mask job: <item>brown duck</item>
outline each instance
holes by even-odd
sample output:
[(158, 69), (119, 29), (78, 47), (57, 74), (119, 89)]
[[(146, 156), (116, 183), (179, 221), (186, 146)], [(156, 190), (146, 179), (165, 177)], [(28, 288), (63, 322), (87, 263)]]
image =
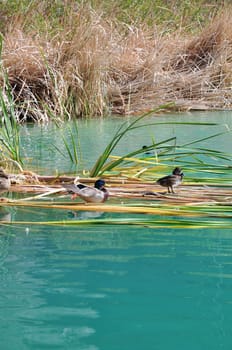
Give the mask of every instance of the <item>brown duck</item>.
[(166, 176), (159, 179), (158, 179), (156, 183), (164, 187), (167, 187), (168, 191), (168, 193), (175, 193), (173, 188), (179, 186), (181, 183), (184, 175), (181, 169), (182, 168), (177, 167), (173, 170), (172, 175), (170, 175)]

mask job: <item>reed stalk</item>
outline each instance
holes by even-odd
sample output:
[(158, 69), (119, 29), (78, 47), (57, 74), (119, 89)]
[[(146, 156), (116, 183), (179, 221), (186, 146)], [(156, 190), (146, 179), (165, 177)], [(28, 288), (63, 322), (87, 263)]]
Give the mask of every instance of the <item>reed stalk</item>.
[[(12, 90), (9, 83), (8, 77), (4, 69), (0, 63), (0, 68), (1, 74), (3, 78), (4, 83), (3, 87), (0, 87), (0, 109), (1, 113), (0, 126), (0, 147), (1, 151), (0, 160), (3, 161), (11, 161), (15, 162), (20, 169), (23, 162), (21, 155), (20, 129), (18, 121), (17, 116), (15, 109), (15, 103), (13, 97)], [(0, 61), (1, 59), (2, 41), (2, 37), (0, 35)]]
[[(229, 161), (231, 160), (231, 155), (221, 151), (209, 149), (201, 147), (193, 147), (193, 145), (224, 135), (231, 132), (227, 125), (225, 125), (225, 131), (219, 132), (206, 137), (188, 142), (182, 145), (176, 145), (176, 137), (168, 138), (157, 143), (153, 141), (151, 145), (146, 146), (145, 151), (143, 147), (135, 150), (122, 156), (116, 157), (111, 154), (122, 138), (127, 137), (127, 134), (135, 129), (165, 124), (166, 125), (170, 124), (181, 125), (187, 125), (191, 127), (192, 125), (207, 126), (216, 126), (217, 123), (187, 123), (182, 122), (176, 123), (172, 122), (168, 123), (158, 122), (151, 123), (147, 122), (142, 124), (141, 121), (152, 114), (159, 112), (159, 111), (167, 108), (167, 105), (161, 105), (156, 109), (148, 112), (128, 123), (123, 123), (116, 132), (102, 153), (99, 157), (90, 171), (90, 177), (102, 176), (104, 174), (110, 174), (114, 170), (121, 172), (123, 171), (129, 174), (132, 169), (134, 164), (142, 163), (148, 165), (148, 161), (153, 166), (160, 164), (162, 162), (170, 163), (183, 161), (186, 157), (194, 159), (197, 164), (201, 163), (201, 165), (206, 164), (204, 157), (207, 159), (211, 158)], [(148, 156), (144, 160), (144, 154), (148, 151), (153, 151), (153, 156)], [(145, 170), (136, 168), (137, 173), (144, 174), (148, 169)], [(140, 156), (139, 159), (134, 156)], [(122, 168), (123, 164), (126, 168)], [(130, 162), (130, 167), (127, 166)]]
[(65, 148), (66, 153), (65, 154), (62, 150), (61, 152), (61, 147), (54, 146), (59, 153), (64, 157), (66, 158), (68, 155), (68, 159), (69, 157), (71, 163), (75, 165), (77, 171), (80, 160), (81, 148), (79, 136), (78, 124), (79, 123), (75, 120), (68, 124), (68, 126), (64, 127), (62, 122), (62, 138), (63, 144)]

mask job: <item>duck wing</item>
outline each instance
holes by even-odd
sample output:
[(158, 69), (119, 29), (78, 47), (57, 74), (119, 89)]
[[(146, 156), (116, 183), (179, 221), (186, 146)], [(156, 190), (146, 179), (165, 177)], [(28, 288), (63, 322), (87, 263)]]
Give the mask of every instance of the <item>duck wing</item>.
[(82, 189), (88, 187), (86, 186), (81, 184), (75, 185), (77, 184), (62, 184), (63, 188), (65, 188), (68, 192), (72, 193), (76, 193), (78, 194)]
[(161, 178), (156, 181), (159, 185), (160, 184), (170, 182), (174, 179), (171, 179), (176, 177), (172, 175), (168, 175), (166, 176)]
[(105, 196), (104, 192), (98, 189), (90, 187), (86, 187), (86, 188), (81, 189), (78, 194), (81, 198), (87, 202), (98, 203), (102, 202), (105, 200)]
[(162, 178), (158, 179), (156, 183), (162, 186), (168, 187), (171, 186), (178, 186), (181, 182), (181, 176), (173, 175), (170, 175), (166, 176)]

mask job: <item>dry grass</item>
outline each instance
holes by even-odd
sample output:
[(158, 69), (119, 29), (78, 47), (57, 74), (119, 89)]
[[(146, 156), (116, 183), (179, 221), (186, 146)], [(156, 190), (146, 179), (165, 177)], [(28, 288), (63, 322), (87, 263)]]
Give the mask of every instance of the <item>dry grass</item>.
[[(105, 18), (102, 12), (94, 10), (88, 4), (78, 8), (70, 7), (60, 19), (60, 25), (54, 34), (49, 26), (39, 33), (35, 28), (27, 26), (21, 16), (15, 16), (5, 29), (2, 57), (3, 66), (8, 73), (20, 119), (27, 119), (47, 120), (51, 115), (72, 117), (79, 116), (94, 116), (112, 113), (127, 114), (134, 114), (143, 112), (168, 102), (176, 102), (176, 109), (223, 109), (232, 107), (232, 21), (229, 8), (217, 16), (210, 25), (197, 34), (186, 34), (182, 29), (168, 34), (162, 28), (155, 25), (151, 28), (144, 24), (138, 25), (127, 25), (112, 18)], [(40, 13), (46, 13), (46, 9), (40, 7)], [(29, 8), (28, 15), (34, 12)]]

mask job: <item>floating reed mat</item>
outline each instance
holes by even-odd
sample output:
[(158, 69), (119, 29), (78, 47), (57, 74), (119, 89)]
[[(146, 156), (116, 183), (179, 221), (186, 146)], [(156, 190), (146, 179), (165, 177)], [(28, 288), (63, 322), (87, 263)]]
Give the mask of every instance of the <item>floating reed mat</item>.
[[(197, 205), (201, 203), (223, 204), (224, 203), (228, 204), (232, 203), (232, 185), (227, 185), (221, 186), (211, 185), (187, 184), (183, 184), (177, 188), (175, 194), (168, 194), (165, 188), (160, 187), (160, 186), (150, 182), (126, 181), (122, 180), (117, 182), (107, 180), (107, 188), (110, 194), (107, 204), (111, 204), (111, 200), (140, 200), (144, 202), (149, 202), (150, 204), (157, 202), (161, 205), (163, 203)], [(25, 203), (27, 201), (36, 201), (39, 199), (49, 200), (56, 201), (64, 197), (70, 197), (62, 187), (62, 185), (17, 185), (11, 186), (11, 192), (28, 194), (30, 193), (29, 197), (22, 198), (20, 201)], [(91, 185), (95, 181), (91, 178)], [(70, 207), (74, 205), (69, 202)], [(6, 204), (5, 200), (2, 205)], [(85, 182), (89, 184), (90, 182)]]
[[(139, 179), (118, 177), (112, 178), (106, 178), (107, 188), (110, 194), (108, 201), (104, 203), (92, 204), (94, 203), (83, 203), (82, 200), (70, 201), (70, 196), (62, 186), (62, 182), (69, 183), (73, 183), (75, 177), (40, 177), (38, 183), (32, 184), (12, 185), (10, 191), (14, 193), (20, 193), (24, 198), (13, 200), (5, 198), (0, 203), (3, 207), (16, 207), (25, 209), (34, 208), (38, 208), (48, 210), (52, 209), (59, 210), (77, 212), (86, 212), (117, 213), (119, 217), (111, 218), (88, 218), (88, 220), (77, 220), (75, 217), (71, 220), (66, 220), (42, 222), (11, 221), (13, 222), (1, 221), (0, 224), (19, 225), (51, 225), (55, 226), (62, 225), (68, 225), (72, 226), (96, 224), (119, 225), (141, 225), (153, 228), (210, 228), (232, 228), (232, 185), (228, 184), (212, 184), (204, 183), (204, 178), (201, 183), (185, 182), (177, 188), (175, 194), (168, 194), (166, 188), (156, 185), (154, 181), (146, 181)], [(92, 186), (96, 178), (83, 178), (79, 181)]]
[[(73, 201), (61, 202), (61, 198), (58, 196), (57, 200), (44, 200), (45, 196), (57, 194), (57, 192), (63, 189), (53, 189), (48, 192), (31, 197), (18, 200), (10, 200), (4, 199), (0, 204), (5, 207), (20, 207), (27, 208), (29, 207), (36, 208), (79, 211), (89, 211), (114, 213), (149, 214), (149, 215), (173, 217), (197, 217), (232, 218), (232, 189), (224, 188), (214, 189), (206, 189), (196, 188), (192, 190), (182, 187), (177, 194), (162, 195), (140, 194), (136, 198), (132, 197), (128, 199), (128, 193), (123, 192), (121, 188), (119, 193), (116, 187), (115, 192), (111, 194), (112, 200), (109, 199), (106, 203), (98, 203), (96, 204)], [(40, 200), (43, 195), (43, 201)], [(116, 194), (120, 197), (117, 198)], [(218, 191), (220, 193), (214, 193)]]
[(60, 186), (49, 187), (44, 185), (36, 186), (32, 185), (22, 186), (16, 186), (12, 190), (29, 193), (34, 195), (18, 200), (12, 200), (4, 199), (0, 204), (5, 207), (37, 208), (48, 210), (52, 209), (76, 212), (90, 212), (113, 213), (124, 214), (114, 218), (90, 218), (87, 220), (68, 220), (36, 222), (18, 221), (1, 221), (0, 224), (5, 225), (10, 225), (39, 226), (43, 225), (58, 226), (62, 225), (73, 226), (93, 225), (97, 224), (106, 225), (139, 225), (152, 228), (219, 228), (232, 229), (232, 187), (228, 186), (221, 187), (211, 186), (205, 186), (182, 185), (178, 187), (176, 194), (166, 194), (160, 187), (155, 185), (142, 183), (138, 184), (133, 183), (121, 184), (114, 183), (109, 186), (110, 198), (106, 203), (88, 204), (78, 201), (61, 201), (64, 197), (69, 196)]
[(3, 206), (10, 207), (10, 206), (17, 207), (21, 207), (25, 208), (27, 207), (49, 209), (57, 209), (77, 211), (89, 211), (117, 213), (145, 214), (156, 215), (179, 216), (184, 216), (182, 215), (191, 216), (206, 216), (207, 214), (198, 210), (192, 207), (189, 209), (185, 209), (185, 207), (167, 206), (163, 205), (162, 207), (158, 206), (152, 206), (133, 203), (131, 204), (116, 204), (112, 205), (108, 204), (89, 204), (75, 203), (73, 204), (69, 202), (56, 203), (56, 204), (49, 202), (50, 203), (38, 202), (11, 201), (9, 202), (4, 202)]

